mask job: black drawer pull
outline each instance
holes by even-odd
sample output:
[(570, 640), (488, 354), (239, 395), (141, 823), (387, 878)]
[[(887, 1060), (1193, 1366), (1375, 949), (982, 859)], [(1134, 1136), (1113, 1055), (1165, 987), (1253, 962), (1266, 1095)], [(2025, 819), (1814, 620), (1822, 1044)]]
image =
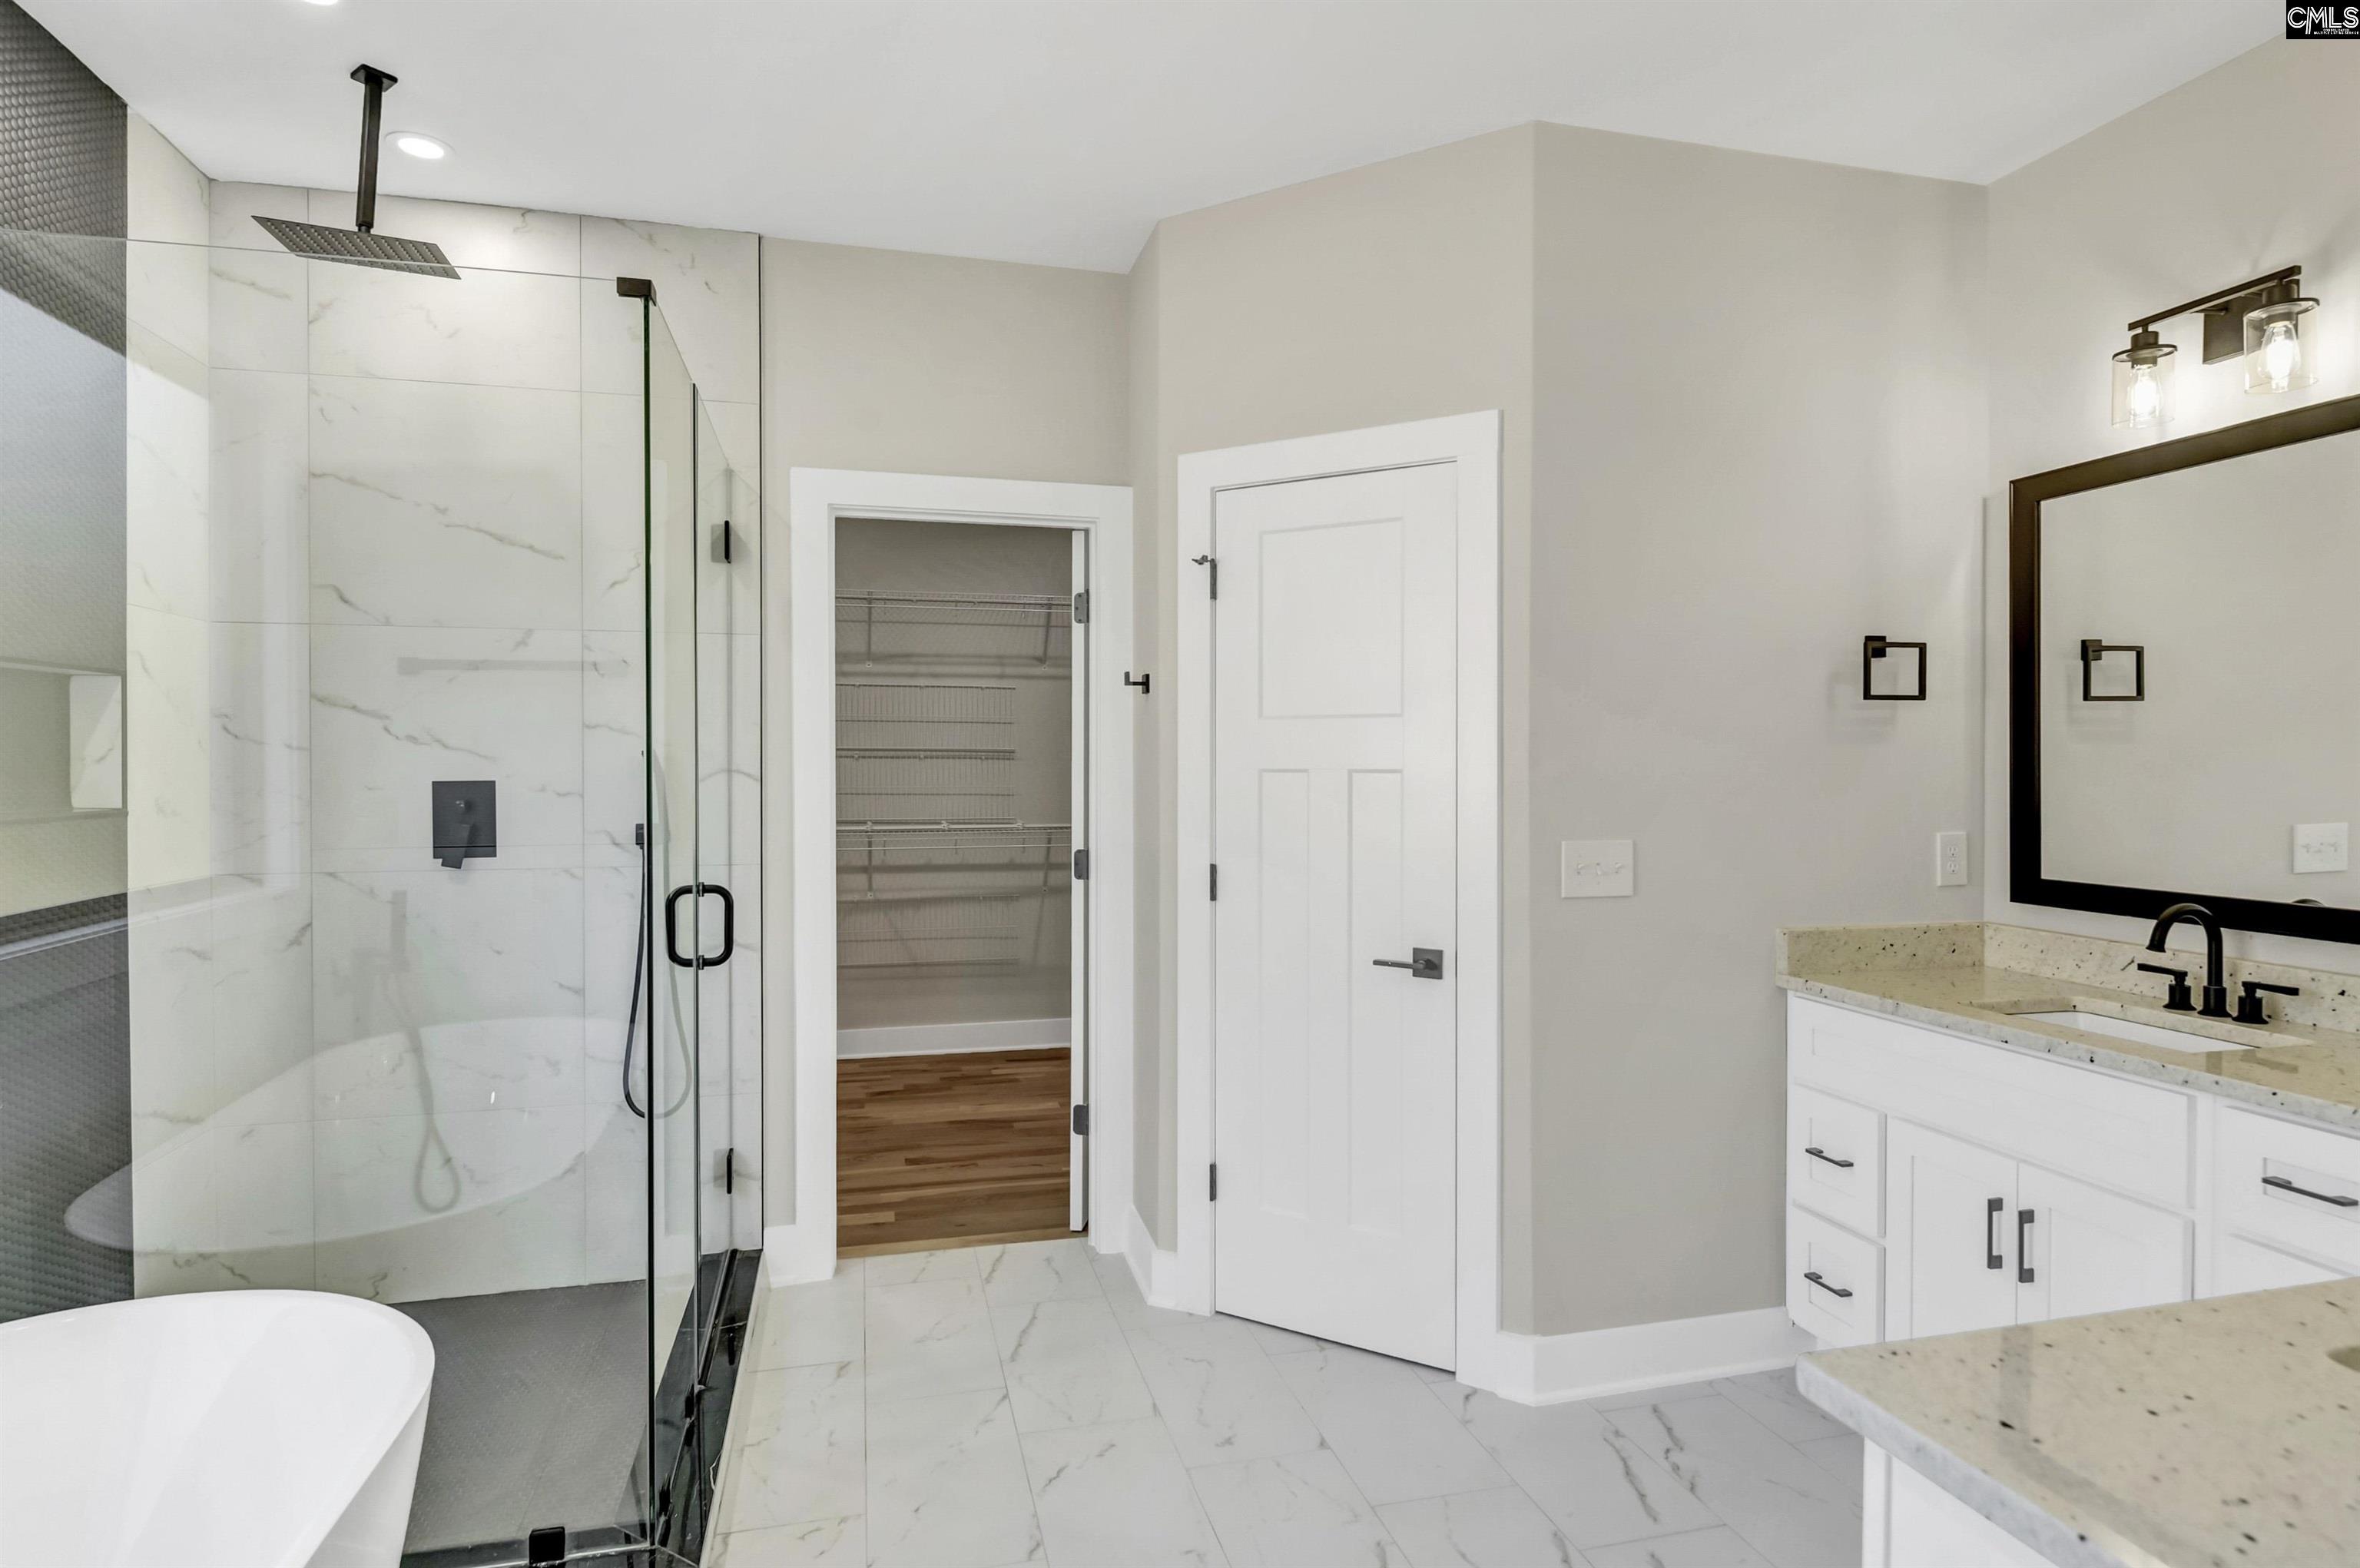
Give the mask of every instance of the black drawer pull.
[(2346, 1195), (2327, 1194), (2305, 1189), (2282, 1177), (2266, 1176), (2261, 1179), (2264, 1185), (2343, 1208), (2360, 1208), (2360, 1199)]
[(1822, 1289), (1830, 1292), (1839, 1298), (1850, 1299), (1853, 1294), (1851, 1289), (1829, 1284), (1817, 1271), (1807, 1271), (1802, 1277)]
[(1986, 1269), (1998, 1270), (2004, 1266), (2004, 1260), (2000, 1253), (1996, 1231), (1997, 1219), (2005, 1206), (2003, 1198), (1993, 1198), (1987, 1201), (1986, 1236)]
[(1854, 1161), (1830, 1156), (1818, 1146), (1808, 1146), (1803, 1150), (1807, 1155), (1840, 1168), (1853, 1168)]
[(2018, 1264), (2016, 1277), (2019, 1283), (2035, 1283), (2035, 1270), (2029, 1260), (2027, 1233), (2034, 1222), (2035, 1211), (2027, 1208), (2018, 1210), (2016, 1224), (2016, 1243)]

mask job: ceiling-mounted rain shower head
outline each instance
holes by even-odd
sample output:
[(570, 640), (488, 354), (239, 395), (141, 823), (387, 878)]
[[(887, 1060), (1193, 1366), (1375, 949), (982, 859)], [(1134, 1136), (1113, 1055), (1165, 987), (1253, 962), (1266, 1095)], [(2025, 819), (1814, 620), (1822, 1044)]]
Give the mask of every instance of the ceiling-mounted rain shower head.
[(456, 280), (460, 276), (438, 245), (373, 233), (383, 93), (399, 80), (382, 70), (364, 64), (355, 68), (351, 76), (366, 87), (355, 229), (348, 230), (257, 214), (254, 220), (288, 250), (309, 258)]

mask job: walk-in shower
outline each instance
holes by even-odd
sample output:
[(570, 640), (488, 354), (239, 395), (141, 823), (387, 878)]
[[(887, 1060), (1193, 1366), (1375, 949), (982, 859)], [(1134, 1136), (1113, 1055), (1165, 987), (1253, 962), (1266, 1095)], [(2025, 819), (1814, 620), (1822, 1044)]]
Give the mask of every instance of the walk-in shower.
[(693, 1547), (703, 1522), (759, 1222), (751, 943), (755, 733), (753, 549), (716, 550), (716, 528), (759, 541), (751, 419), (705, 407), (652, 283), (588, 273), (578, 240), (551, 269), (475, 266), (464, 221), (404, 214), (442, 270), (272, 241), (247, 218), (257, 203), (306, 232), (319, 195), (251, 186), (216, 215), (214, 246), (0, 232), (0, 1318), (157, 1292), (295, 1287), (389, 1302), (427, 1328), (439, 1358), (406, 1561), (448, 1568)]

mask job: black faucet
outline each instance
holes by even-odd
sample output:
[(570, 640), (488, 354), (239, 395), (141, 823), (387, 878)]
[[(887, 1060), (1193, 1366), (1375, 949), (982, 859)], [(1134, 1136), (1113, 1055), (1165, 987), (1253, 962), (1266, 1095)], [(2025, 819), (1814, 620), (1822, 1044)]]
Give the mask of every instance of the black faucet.
[(2167, 939), (2173, 926), (2183, 920), (2193, 920), (2203, 929), (2206, 944), (2206, 981), (2202, 991), (2201, 1016), (2223, 1019), (2231, 1017), (2223, 975), (2224, 963), (2222, 928), (2216, 916), (2203, 905), (2184, 901), (2166, 908), (2157, 919), (2147, 946), (2151, 952), (2165, 952)]

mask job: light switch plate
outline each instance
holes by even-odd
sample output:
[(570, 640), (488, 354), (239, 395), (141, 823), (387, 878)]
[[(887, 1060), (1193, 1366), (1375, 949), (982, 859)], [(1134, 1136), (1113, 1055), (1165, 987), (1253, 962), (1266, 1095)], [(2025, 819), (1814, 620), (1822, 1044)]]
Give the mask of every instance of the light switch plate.
[(1634, 890), (1634, 853), (1632, 840), (1561, 840), (1560, 896), (1566, 899), (1631, 896)]
[(2296, 824), (2292, 833), (2292, 870), (2294, 873), (2341, 872), (2349, 869), (2349, 823)]
[(1969, 837), (1965, 831), (1944, 831), (1935, 835), (1937, 886), (1965, 886), (1969, 881), (1967, 860)]

